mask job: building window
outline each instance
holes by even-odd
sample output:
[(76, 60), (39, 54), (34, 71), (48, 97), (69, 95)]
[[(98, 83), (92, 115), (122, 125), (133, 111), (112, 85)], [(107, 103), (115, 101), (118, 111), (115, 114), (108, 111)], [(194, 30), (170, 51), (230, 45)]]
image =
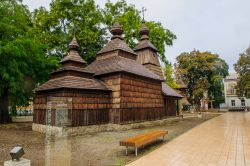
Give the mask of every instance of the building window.
[(228, 85), (228, 89), (227, 93), (231, 95), (235, 95), (236, 93), (235, 87), (236, 85), (232, 83), (229, 83)]
[(243, 106), (244, 108), (245, 104), (245, 100), (243, 98), (241, 101), (241, 106)]
[(235, 105), (235, 100), (231, 100), (231, 106), (234, 107)]

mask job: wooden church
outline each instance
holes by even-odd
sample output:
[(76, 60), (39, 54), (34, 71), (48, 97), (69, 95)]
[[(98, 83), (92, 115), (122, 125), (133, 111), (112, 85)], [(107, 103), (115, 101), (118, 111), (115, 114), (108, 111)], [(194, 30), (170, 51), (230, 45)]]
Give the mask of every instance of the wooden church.
[[(111, 29), (112, 37), (111, 41), (102, 49), (97, 53), (95, 61), (88, 65), (80, 56), (77, 51), (79, 46), (75, 36), (69, 45), (69, 52), (60, 63), (62, 67), (52, 73), (50, 80), (35, 89), (36, 96), (34, 102), (34, 113), (33, 122), (37, 124), (57, 126), (63, 123), (57, 123), (66, 116), (66, 121), (68, 126), (80, 126), (104, 124), (110, 123), (119, 124), (156, 120), (165, 118), (169, 116), (176, 116), (178, 113), (178, 101), (183, 97), (164, 83), (162, 70), (158, 59), (157, 48), (150, 42), (148, 37), (149, 31), (145, 24), (143, 23), (140, 31), (141, 39), (137, 46), (133, 50), (126, 44), (122, 37), (123, 31), (119, 23), (115, 23)], [(63, 112), (66, 114), (61, 114)]]

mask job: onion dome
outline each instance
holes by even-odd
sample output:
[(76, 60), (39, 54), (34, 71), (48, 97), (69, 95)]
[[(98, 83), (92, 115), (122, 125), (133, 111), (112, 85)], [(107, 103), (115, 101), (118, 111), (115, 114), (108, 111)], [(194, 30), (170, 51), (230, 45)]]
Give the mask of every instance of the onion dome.
[(69, 45), (69, 50), (78, 50), (79, 46), (79, 43), (78, 45), (75, 35)]
[(142, 50), (145, 49), (149, 48), (155, 51), (156, 52), (158, 52), (157, 48), (150, 42), (149, 37), (149, 32), (150, 32), (144, 21), (142, 21), (142, 25), (140, 30), (141, 40), (138, 44), (134, 49), (134, 51)]
[(122, 39), (122, 36), (123, 32), (122, 27), (119, 23), (120, 22), (115, 22), (115, 23), (112, 27), (110, 31), (113, 36), (112, 35), (112, 39), (118, 38)]
[(148, 34), (149, 36), (149, 30), (147, 26), (146, 26), (144, 21), (143, 20), (142, 25), (140, 30), (141, 40), (146, 40), (144, 39), (148, 40), (149, 39)]
[(119, 50), (121, 50), (129, 54), (128, 56), (133, 58), (131, 59), (136, 59), (137, 54), (131, 49), (123, 39), (122, 36), (123, 33), (122, 26), (117, 22), (116, 21), (110, 30), (111, 34), (113, 35), (110, 42), (97, 53), (97, 58), (98, 60), (98, 56), (101, 55), (105, 54), (109, 52), (113, 52)]
[(75, 35), (69, 45), (69, 51), (66, 56), (62, 59), (60, 63), (62, 64), (68, 62), (72, 61), (76, 63), (85, 65), (87, 64), (86, 61), (83, 60), (79, 54), (77, 50), (79, 49), (79, 43), (78, 45)]

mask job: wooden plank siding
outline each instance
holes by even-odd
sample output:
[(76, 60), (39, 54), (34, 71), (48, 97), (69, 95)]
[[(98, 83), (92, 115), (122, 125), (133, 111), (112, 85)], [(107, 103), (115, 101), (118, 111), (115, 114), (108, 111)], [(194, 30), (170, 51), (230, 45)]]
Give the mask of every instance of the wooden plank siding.
[[(82, 126), (87, 125), (102, 124), (109, 123), (109, 111), (111, 107), (111, 101), (110, 92), (104, 91), (86, 91), (66, 90), (57, 90), (59, 91), (54, 91), (46, 93), (38, 93), (34, 101), (34, 120), (33, 118), (34, 123), (43, 124), (45, 125), (46, 121), (46, 101), (47, 97), (71, 97), (72, 99), (72, 118), (71, 116), (72, 122), (72, 126)], [(52, 109), (52, 120), (51, 125), (55, 125), (55, 110)]]
[(164, 112), (165, 116), (176, 116), (178, 111), (178, 99), (177, 99), (170, 97), (165, 97), (164, 100)]
[(148, 79), (139, 78), (135, 76), (126, 74), (122, 74), (124, 75), (121, 75), (121, 98), (120, 123), (125, 123), (137, 121), (143, 121), (161, 119), (164, 115), (164, 102), (162, 94), (161, 83), (161, 82)]
[(144, 64), (145, 67), (150, 70), (157, 75), (161, 77), (159, 78), (163, 78), (163, 74), (160, 66), (159, 66), (152, 64)]
[(105, 75), (100, 78), (106, 85), (107, 86), (111, 89), (112, 89), (111, 98), (111, 107), (109, 113), (109, 122), (112, 123), (120, 123), (120, 99), (121, 101), (120, 92), (121, 94), (120, 89), (121, 75), (118, 73), (114, 73), (111, 75)]
[(109, 122), (109, 110), (111, 107), (110, 93), (98, 91), (98, 93), (89, 92), (87, 93), (82, 93), (82, 95), (75, 97), (73, 97), (72, 120), (73, 118), (72, 125), (73, 126), (82, 126), (87, 125), (104, 124)]
[[(161, 82), (136, 76), (131, 74), (121, 73), (111, 74), (113, 75), (106, 75), (99, 78), (113, 91), (87, 90), (82, 90), (64, 89), (37, 93), (34, 102), (34, 123), (43, 124), (45, 125), (46, 121), (46, 100), (48, 96), (59, 97), (68, 97), (72, 98), (72, 113), (70, 114), (72, 121), (72, 126), (79, 126), (94, 125), (110, 123), (114, 123), (119, 124), (135, 122), (146, 121), (161, 119), (168, 116), (176, 116), (177, 106), (176, 101), (177, 99), (170, 97), (164, 97), (162, 94)], [(55, 110), (52, 110), (52, 125), (55, 125)]]
[(131, 74), (121, 73), (117, 73), (115, 74), (102, 76), (100, 79), (112, 90), (112, 97), (111, 102), (112, 104), (110, 112), (110, 123), (126, 123), (142, 121), (161, 119), (165, 116), (164, 111), (164, 101), (163, 97), (162, 92), (161, 82), (150, 79), (145, 78), (136, 76)]
[(36, 96), (34, 100), (34, 107), (33, 118), (33, 122), (36, 123), (45, 125), (46, 115), (46, 96), (42, 94), (40, 95), (41, 94), (36, 94)]

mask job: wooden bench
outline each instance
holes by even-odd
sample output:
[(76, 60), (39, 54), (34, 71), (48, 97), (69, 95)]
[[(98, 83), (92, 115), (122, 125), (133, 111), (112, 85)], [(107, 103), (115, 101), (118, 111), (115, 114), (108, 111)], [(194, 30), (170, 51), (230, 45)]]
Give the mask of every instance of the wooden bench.
[(127, 150), (129, 146), (131, 147), (135, 147), (135, 153), (136, 157), (137, 155), (138, 148), (146, 144), (155, 140), (160, 137), (162, 137), (164, 142), (165, 138), (165, 135), (168, 134), (168, 131), (154, 131), (152, 132), (146, 133), (138, 135), (134, 137), (133, 137), (120, 141), (120, 146), (126, 146), (126, 154), (127, 156), (128, 152)]

